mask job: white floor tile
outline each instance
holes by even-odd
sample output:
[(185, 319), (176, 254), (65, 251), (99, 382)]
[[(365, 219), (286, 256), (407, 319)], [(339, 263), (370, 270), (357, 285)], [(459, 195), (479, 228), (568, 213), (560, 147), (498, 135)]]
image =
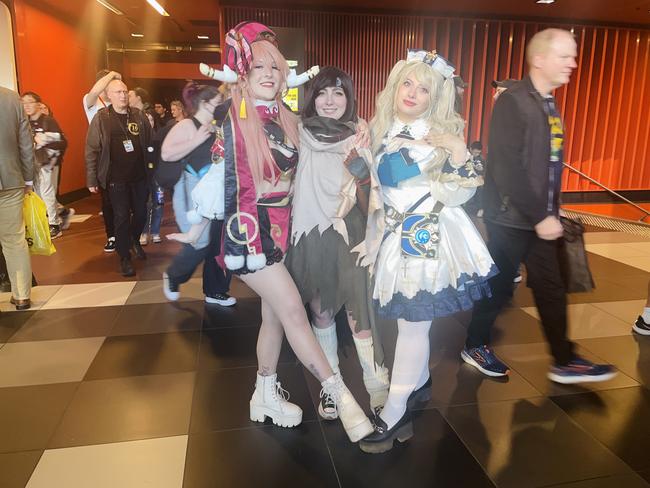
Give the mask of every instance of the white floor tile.
[(147, 487), (158, 488), (181, 488), (183, 483), (184, 466), (188, 436), (173, 437), (109, 444), (49, 450), (45, 450), (26, 488), (143, 488)]
[(626, 322), (631, 327), (641, 313), (643, 313), (643, 309), (645, 305), (646, 300), (629, 300), (627, 301), (605, 302), (591, 303), (596, 307)]
[(104, 341), (104, 337), (29, 342), (7, 343), (0, 350), (0, 387), (8, 387), (47, 384), (73, 382), (81, 381)]
[(45, 310), (67, 308), (114, 306), (124, 305), (136, 284), (135, 281), (123, 282), (95, 283), (63, 285), (59, 291), (42, 307)]
[[(615, 316), (608, 313), (592, 304), (572, 304), (568, 306), (569, 338), (573, 340), (580, 339), (600, 337), (608, 337), (625, 335), (629, 335), (631, 325)], [(538, 319), (540, 318), (536, 307), (523, 307), (522, 310), (532, 316)]]
[[(44, 285), (32, 288), (31, 297), (31, 308), (27, 310), (36, 310), (40, 309), (58, 292), (61, 287), (60, 285)], [(0, 293), (0, 312), (5, 312), (16, 311), (15, 306), (10, 303), (11, 296), (11, 292)]]

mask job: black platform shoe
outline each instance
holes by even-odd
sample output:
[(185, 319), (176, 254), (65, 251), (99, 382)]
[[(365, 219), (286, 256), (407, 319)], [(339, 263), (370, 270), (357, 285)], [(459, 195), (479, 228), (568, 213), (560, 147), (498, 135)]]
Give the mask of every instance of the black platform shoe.
[(411, 409), (420, 405), (425, 404), (430, 401), (431, 397), (432, 380), (430, 375), (428, 379), (420, 388), (413, 391), (409, 396), (407, 400), (407, 408)]
[(359, 441), (359, 445), (362, 451), (368, 453), (383, 453), (392, 449), (395, 439), (401, 443), (405, 442), (413, 436), (413, 427), (409, 411), (407, 409), (405, 413), (402, 417), (391, 429), (388, 429), (386, 424), (378, 415), (374, 420), (374, 432)]

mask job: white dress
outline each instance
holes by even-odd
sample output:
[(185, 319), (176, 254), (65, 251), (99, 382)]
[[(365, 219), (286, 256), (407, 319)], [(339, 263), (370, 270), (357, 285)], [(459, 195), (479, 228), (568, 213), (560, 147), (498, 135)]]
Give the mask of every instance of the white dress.
[[(380, 166), (384, 162), (385, 151), (381, 151), (375, 160), (374, 173), (379, 182), (379, 200), (383, 207), (368, 224), (383, 227), (383, 232), (368, 232), (368, 239), (374, 235), (379, 242), (374, 267), (375, 283), (373, 293), (373, 300), (379, 315), (383, 317), (411, 321), (428, 321), (472, 308), (474, 301), (491, 295), (487, 280), (498, 271), (480, 235), (465, 212), (460, 206), (471, 198), (481, 181), (473, 172), (471, 166), (452, 167), (447, 158), (437, 157), (442, 149), (407, 143), (408, 155), (419, 168), (420, 174), (399, 181), (387, 180)], [(429, 214), (437, 203), (437, 230), (434, 224), (424, 230), (425, 240), (432, 236), (434, 257), (415, 257), (403, 251), (404, 240), (402, 213)], [(385, 145), (399, 134), (420, 140), (429, 132), (429, 126), (420, 120), (408, 126), (396, 120), (385, 140)], [(396, 212), (399, 217), (391, 219), (390, 214)], [(407, 232), (406, 247), (409, 241)], [(366, 243), (371, 249), (373, 244)]]

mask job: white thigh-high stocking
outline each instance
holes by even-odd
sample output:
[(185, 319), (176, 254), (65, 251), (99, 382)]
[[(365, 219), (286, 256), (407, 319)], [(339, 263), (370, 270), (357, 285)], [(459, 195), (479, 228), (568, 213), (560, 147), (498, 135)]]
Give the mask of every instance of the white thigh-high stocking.
[[(380, 416), (390, 430), (405, 413), (408, 397), (416, 388), (428, 363), (430, 345), (429, 340), (429, 333), (431, 322), (410, 322), (398, 319), (398, 333), (395, 352), (395, 358), (391, 378), (390, 388), (388, 398)], [(426, 376), (422, 382), (426, 381)]]

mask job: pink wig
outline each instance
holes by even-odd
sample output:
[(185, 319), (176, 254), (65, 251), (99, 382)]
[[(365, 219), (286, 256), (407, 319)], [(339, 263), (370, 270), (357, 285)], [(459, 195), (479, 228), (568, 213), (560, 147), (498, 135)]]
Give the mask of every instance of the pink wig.
[[(275, 163), (260, 119), (255, 108), (255, 100), (248, 85), (245, 77), (240, 77), (237, 83), (232, 86), (232, 113), (238, 122), (246, 143), (248, 162), (257, 187), (265, 180), (275, 182), (280, 175), (280, 171)], [(279, 109), (279, 122), (286, 135), (297, 149), (299, 141), (298, 130), (298, 117), (289, 110), (281, 101), (282, 93), (286, 88), (286, 78), (289, 73), (289, 67), (284, 57), (273, 44), (265, 40), (261, 40), (251, 44), (253, 59), (260, 58), (265, 58), (274, 62), (281, 72), (280, 88), (275, 96)], [(242, 119), (239, 112), (242, 99), (245, 101), (247, 116)]]

